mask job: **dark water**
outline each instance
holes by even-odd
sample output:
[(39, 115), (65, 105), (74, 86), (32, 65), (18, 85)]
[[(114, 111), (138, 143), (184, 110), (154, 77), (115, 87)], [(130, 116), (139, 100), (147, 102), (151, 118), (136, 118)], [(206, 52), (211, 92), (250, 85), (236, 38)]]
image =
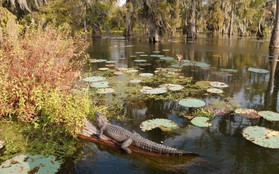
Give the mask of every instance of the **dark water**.
[[(262, 119), (252, 120), (237, 116), (214, 117), (213, 126), (206, 128), (200, 128), (193, 126), (183, 119), (174, 114), (172, 111), (177, 105), (172, 102), (146, 102), (142, 101), (138, 103), (132, 103), (125, 105), (124, 110), (129, 117), (134, 118), (129, 123), (123, 123), (125, 127), (139, 132), (149, 139), (174, 147), (188, 151), (197, 152), (203, 156), (200, 158), (155, 158), (143, 156), (127, 155), (119, 151), (114, 151), (89, 143), (84, 149), (83, 159), (76, 163), (74, 169), (73, 173), (100, 173), (104, 174), (109, 173), (146, 173), (150, 174), (163, 173), (230, 173), (234, 174), (243, 173), (249, 174), (250, 173), (268, 174), (279, 173), (279, 150), (267, 149), (253, 144), (242, 137), (241, 129), (249, 125), (257, 125), (279, 130), (279, 123), (274, 123), (266, 121)], [(190, 66), (182, 68), (185, 75), (193, 77), (195, 81), (202, 80), (220, 81), (228, 84), (231, 86), (225, 89), (225, 95), (232, 98), (234, 102), (240, 103), (244, 107), (252, 108), (258, 110), (266, 110), (279, 111), (278, 97), (279, 79), (279, 68), (277, 68), (277, 61), (272, 61), (278, 54), (268, 50), (268, 42), (249, 39), (223, 39), (201, 38), (194, 42), (189, 43), (182, 39), (174, 38), (171, 42), (164, 43), (150, 44), (144, 41), (104, 40), (95, 41), (89, 51), (91, 57), (98, 59), (117, 60), (116, 67), (134, 67), (134, 61), (130, 56), (135, 54), (136, 51), (143, 51), (147, 54), (153, 54), (151, 51), (169, 49), (169, 51), (159, 53), (174, 57), (177, 53), (183, 55), (185, 59), (204, 62), (211, 65), (211, 69), (198, 69)], [(173, 120), (185, 128), (177, 134), (165, 134), (158, 130), (153, 130), (147, 133), (142, 133), (137, 126), (144, 120), (157, 117), (166, 118)], [(251, 73), (246, 70), (250, 67), (255, 67), (269, 70), (270, 74), (261, 74)], [(222, 75), (217, 72), (222, 68), (236, 69), (239, 71), (231, 76)], [(157, 67), (167, 66), (163, 64), (156, 64), (142, 71), (151, 72)], [(205, 97), (204, 100), (208, 102), (214, 100), (218, 100), (218, 97)], [(125, 47), (125, 45), (134, 45), (134, 47)], [(151, 62), (152, 58), (145, 58)]]

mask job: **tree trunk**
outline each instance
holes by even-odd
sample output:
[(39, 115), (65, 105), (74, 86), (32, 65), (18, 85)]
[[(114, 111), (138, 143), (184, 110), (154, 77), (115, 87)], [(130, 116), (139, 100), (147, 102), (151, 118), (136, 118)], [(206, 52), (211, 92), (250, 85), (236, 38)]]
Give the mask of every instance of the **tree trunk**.
[(102, 36), (102, 32), (100, 28), (101, 27), (98, 27), (94, 26), (92, 30), (92, 38), (101, 38)]
[(149, 42), (156, 43), (154, 42), (159, 42), (160, 40), (157, 28), (155, 23), (150, 23), (149, 28)]
[(230, 19), (229, 30), (228, 35), (230, 38), (233, 34), (233, 30), (234, 20), (234, 5), (232, 5), (231, 10)]
[(189, 23), (188, 27), (189, 26), (190, 27), (188, 31), (187, 38), (188, 39), (195, 40), (196, 38), (196, 26), (195, 28), (196, 24), (196, 4), (195, 0), (192, 0), (191, 16)]
[(276, 0), (276, 10), (274, 24), (272, 33), (269, 46), (271, 48), (279, 48), (279, 0)]
[(126, 12), (125, 27), (124, 31), (123, 36), (127, 37), (131, 36), (131, 27), (132, 29), (131, 24), (131, 17), (132, 9), (132, 5), (130, 1), (125, 2), (127, 3), (126, 6), (127, 10)]

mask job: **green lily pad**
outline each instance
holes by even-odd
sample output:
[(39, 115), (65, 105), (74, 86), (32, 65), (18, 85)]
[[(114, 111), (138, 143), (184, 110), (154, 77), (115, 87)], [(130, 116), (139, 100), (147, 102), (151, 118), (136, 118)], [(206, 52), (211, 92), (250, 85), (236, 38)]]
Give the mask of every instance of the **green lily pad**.
[(179, 101), (179, 104), (185, 107), (193, 108), (197, 108), (205, 106), (205, 102), (199, 99), (191, 98), (186, 98), (188, 99), (183, 99)]
[(109, 68), (98, 68), (99, 71), (105, 71), (109, 70)]
[(195, 66), (202, 68), (206, 68), (210, 67), (210, 65), (206, 63), (200, 62), (198, 63), (196, 63)]
[(216, 94), (220, 94), (223, 93), (223, 90), (216, 88), (211, 88), (207, 89), (207, 92)]
[(262, 117), (267, 120), (272, 121), (279, 121), (279, 113), (274, 112), (270, 111), (262, 111), (258, 112), (258, 115)]
[(260, 146), (268, 148), (278, 149), (279, 147), (279, 132), (274, 130), (268, 129), (264, 127), (256, 126), (249, 126), (244, 129), (243, 129), (242, 133), (243, 137), (252, 142)]
[(208, 117), (204, 117), (200, 116), (198, 117), (194, 117), (191, 121), (192, 124), (199, 127), (210, 127), (212, 124), (208, 122), (209, 120), (209, 118)]
[(228, 87), (228, 85), (222, 82), (218, 82), (214, 81), (215, 82), (209, 82), (209, 83), (212, 87), (219, 88), (224, 88)]
[(148, 57), (150, 55), (146, 54), (142, 54), (138, 56), (142, 57)]
[(139, 52), (135, 52), (135, 54), (144, 54), (146, 52), (137, 51)]
[(160, 88), (155, 88), (144, 86), (140, 91), (141, 93), (148, 94), (154, 94), (152, 95), (162, 94), (167, 92), (167, 89), (162, 87)]
[(100, 88), (102, 89), (98, 89), (96, 92), (96, 93), (101, 94), (108, 94), (115, 93), (114, 89), (110, 88)]
[(0, 173), (6, 174), (11, 173), (18, 174), (16, 173), (25, 174), (33, 173), (40, 174), (53, 174), (57, 173), (59, 168), (60, 168), (61, 163), (60, 162), (56, 160), (54, 156), (53, 156), (33, 155), (26, 154), (28, 155), (20, 155), (12, 158), (6, 161), (0, 165)]
[(144, 77), (151, 77), (155, 74), (149, 73), (140, 73), (139, 76)]
[(104, 59), (89, 59), (89, 63), (99, 63), (106, 62), (106, 60)]
[(83, 81), (88, 82), (95, 82), (102, 81), (106, 80), (106, 78), (101, 76), (94, 76), (90, 77), (87, 77), (83, 79)]
[(247, 118), (256, 119), (261, 117), (259, 116), (257, 111), (253, 109), (243, 108), (239, 108), (234, 111), (234, 112), (239, 115)]
[(156, 54), (157, 55), (150, 55), (150, 57), (152, 57), (157, 58), (164, 57), (164, 55), (160, 55)]
[(97, 88), (108, 88), (109, 86), (109, 82), (105, 81), (100, 81), (102, 82), (94, 82), (90, 84), (90, 87)]
[(158, 119), (155, 119), (147, 120), (141, 123), (140, 126), (141, 130), (144, 131), (148, 131), (156, 128), (160, 128), (163, 131), (169, 131), (174, 129), (178, 129), (180, 127), (177, 124), (170, 120), (166, 119), (156, 118)]
[(161, 51), (165, 52), (169, 52), (171, 50), (169, 49), (164, 49)]
[(248, 71), (256, 73), (261, 73), (262, 74), (269, 73), (269, 71), (264, 69), (260, 69), (251, 67), (247, 69), (249, 70)]
[(221, 68), (220, 71), (231, 73), (235, 73), (239, 71), (235, 69), (229, 69)]
[(173, 61), (175, 59), (172, 57), (160, 57), (160, 60), (169, 61)]
[(128, 82), (133, 83), (141, 83), (143, 81), (139, 79), (133, 79)]
[(131, 69), (133, 68), (129, 69), (126, 71), (126, 72), (130, 74), (138, 73), (139, 70), (135, 69)]
[(153, 53), (158, 54), (162, 51), (153, 51)]
[(109, 64), (115, 64), (117, 62), (115, 61), (107, 61), (104, 63)]
[(164, 84), (159, 86), (162, 87), (166, 88), (171, 91), (178, 91), (183, 89), (184, 87), (184, 86), (177, 84)]
[(147, 62), (147, 60), (141, 59), (138, 59), (136, 60), (133, 61), (137, 63), (142, 63)]
[(138, 57), (136, 56), (138, 55), (132, 55), (129, 57), (134, 58)]

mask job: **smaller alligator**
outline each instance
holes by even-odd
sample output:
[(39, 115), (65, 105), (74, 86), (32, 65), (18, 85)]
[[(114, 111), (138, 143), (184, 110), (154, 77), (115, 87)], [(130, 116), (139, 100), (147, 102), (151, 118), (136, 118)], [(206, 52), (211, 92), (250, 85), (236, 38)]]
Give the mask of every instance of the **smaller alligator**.
[(156, 143), (145, 138), (135, 132), (132, 132), (123, 128), (119, 126), (110, 124), (107, 119), (104, 115), (98, 112), (94, 113), (96, 120), (97, 126), (100, 130), (99, 134), (99, 138), (100, 138), (104, 135), (103, 134), (107, 136), (115, 141), (119, 143), (121, 143), (121, 147), (126, 153), (130, 154), (132, 152), (131, 151), (128, 147), (133, 144), (135, 146), (141, 149), (155, 153), (171, 155), (177, 155), (181, 156), (183, 155), (198, 156), (196, 153), (188, 152), (174, 148), (157, 143)]

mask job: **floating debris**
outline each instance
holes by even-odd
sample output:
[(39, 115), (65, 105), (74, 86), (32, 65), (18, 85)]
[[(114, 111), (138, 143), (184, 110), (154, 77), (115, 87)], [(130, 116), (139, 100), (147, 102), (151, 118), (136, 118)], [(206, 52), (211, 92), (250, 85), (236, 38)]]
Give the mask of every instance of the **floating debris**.
[(220, 94), (223, 93), (223, 90), (216, 88), (211, 88), (207, 89), (207, 92), (216, 94)]
[(170, 120), (166, 119), (156, 118), (158, 119), (155, 119), (147, 120), (141, 123), (140, 126), (141, 130), (144, 131), (148, 131), (156, 128), (160, 128), (163, 131), (170, 131), (174, 129), (178, 129), (179, 127), (176, 123)]
[(212, 124), (208, 122), (209, 120), (209, 118), (208, 117), (198, 116), (199, 117), (194, 117), (191, 121), (192, 124), (199, 127), (210, 127)]
[(209, 82), (209, 83), (212, 87), (219, 88), (223, 88), (230, 87), (228, 85), (222, 82), (218, 82), (214, 81), (215, 82)]
[(234, 111), (234, 112), (239, 115), (247, 118), (256, 119), (261, 117), (259, 116), (257, 111), (253, 109), (243, 108), (239, 108)]
[(243, 137), (257, 145), (268, 148), (278, 149), (279, 147), (279, 132), (274, 130), (268, 129), (264, 127), (256, 126), (249, 126), (244, 129), (243, 129), (242, 133)]
[(251, 67), (249, 68), (248, 69), (249, 72), (260, 73), (262, 74), (269, 73), (269, 71), (264, 69), (260, 69)]
[(6, 174), (11, 173), (30, 174), (28, 173), (49, 174), (53, 174), (57, 173), (59, 168), (60, 168), (61, 164), (54, 156), (33, 155), (25, 154), (27, 155), (22, 155), (16, 156), (4, 162), (0, 165), (0, 173)]
[(94, 76), (90, 77), (87, 77), (83, 79), (83, 81), (88, 82), (95, 82), (102, 81), (106, 80), (106, 78), (101, 76)]
[(279, 113), (270, 111), (260, 111), (259, 110), (258, 115), (269, 121), (279, 121)]
[(179, 104), (185, 107), (193, 108), (197, 108), (205, 106), (205, 102), (199, 99), (191, 98), (186, 98), (188, 99), (183, 99), (179, 101)]

